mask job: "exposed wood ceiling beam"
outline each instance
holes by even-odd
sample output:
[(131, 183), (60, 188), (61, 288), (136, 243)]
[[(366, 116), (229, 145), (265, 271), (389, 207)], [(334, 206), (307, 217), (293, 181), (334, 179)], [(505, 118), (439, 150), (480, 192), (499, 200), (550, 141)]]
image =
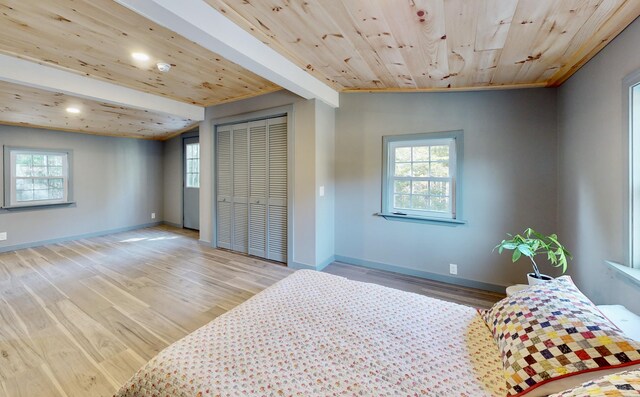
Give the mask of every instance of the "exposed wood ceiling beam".
[(202, 107), (139, 91), (53, 67), (40, 64), (5, 55), (0, 54), (0, 81), (8, 82), (49, 91), (67, 94), (73, 96), (121, 106), (166, 114), (196, 121), (204, 120), (204, 108)]
[(316, 98), (333, 107), (339, 107), (339, 93), (311, 75), (289, 60), (235, 24), (202, 0), (115, 0), (120, 4), (202, 46), (272, 82), (290, 91), (307, 99)]

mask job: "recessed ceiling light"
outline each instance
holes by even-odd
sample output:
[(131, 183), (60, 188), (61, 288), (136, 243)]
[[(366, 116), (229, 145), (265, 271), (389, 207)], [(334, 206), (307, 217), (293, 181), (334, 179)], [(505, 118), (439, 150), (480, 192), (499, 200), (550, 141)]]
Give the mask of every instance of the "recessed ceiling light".
[(165, 73), (170, 71), (171, 67), (171, 65), (167, 63), (163, 62), (158, 62), (156, 65), (159, 71)]
[(132, 58), (138, 61), (147, 61), (151, 58), (147, 54), (139, 52), (135, 52), (131, 54)]
[(69, 113), (76, 114), (80, 113), (80, 109), (76, 107), (67, 107), (66, 110)]

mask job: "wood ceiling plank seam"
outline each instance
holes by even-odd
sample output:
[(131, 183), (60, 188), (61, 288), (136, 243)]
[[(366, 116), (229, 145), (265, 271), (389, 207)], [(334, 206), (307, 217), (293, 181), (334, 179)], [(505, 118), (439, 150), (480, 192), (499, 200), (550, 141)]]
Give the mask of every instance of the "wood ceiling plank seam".
[[(480, 91), (495, 90), (497, 86), (489, 85), (483, 86), (453, 87), (435, 87), (412, 89), (414, 88), (383, 88), (385, 89), (366, 88), (346, 89), (341, 92), (348, 93), (380, 93), (384, 92), (389, 93), (418, 92), (459, 92), (463, 91), (467, 92), (474, 91)], [(500, 90), (521, 89), (538, 88), (547, 87), (546, 83), (523, 83), (519, 84), (506, 84), (498, 86)]]
[(485, 50), (477, 52), (478, 58), (477, 56), (476, 70), (472, 84), (482, 86), (490, 86), (493, 78), (502, 49), (497, 49), (495, 50)]
[(560, 2), (555, 2), (548, 16), (543, 22), (536, 36), (532, 41), (530, 52), (533, 59), (526, 61), (516, 76), (516, 81), (531, 81), (540, 82), (540, 77), (547, 68), (559, 68), (558, 62), (562, 55), (562, 51), (597, 8), (601, 0), (564, 0)]
[(476, 51), (494, 50), (503, 48), (507, 39), (512, 21), (518, 4), (518, 0), (479, 0), (478, 8), (479, 12), (476, 33), (475, 47)]
[(531, 57), (531, 41), (536, 35), (549, 12), (548, 7), (540, 6), (544, 4), (536, 0), (519, 0), (509, 31), (509, 34), (500, 56), (496, 71), (491, 83), (495, 85), (510, 85), (515, 83), (515, 78), (525, 62)]
[(249, 33), (284, 56), (305, 71), (331, 87), (338, 91), (342, 89), (342, 87), (319, 70), (314, 68), (307, 68), (307, 63), (291, 50), (272, 38), (260, 29), (259, 29), (243, 15), (222, 0), (205, 0), (208, 4)]
[(463, 0), (447, 0), (444, 2), (445, 14), (445, 27), (448, 55), (449, 75), (451, 76), (452, 86), (470, 86), (474, 78), (478, 54), (475, 52), (475, 42), (478, 18), (477, 19), (479, 2), (473, 1), (471, 2)]
[[(47, 60), (62, 67), (103, 80), (115, 81), (132, 88), (203, 106), (214, 104), (221, 89), (226, 90), (225, 97), (239, 92), (244, 96), (248, 93), (258, 94), (271, 90), (273, 84), (168, 30), (111, 1), (74, 2), (63, 0), (48, 1), (34, 6), (31, 2), (9, 1), (5, 8), (12, 6), (7, 13), (19, 24), (3, 31), (0, 35), (6, 38), (2, 43), (3, 50), (41, 61)], [(128, 43), (137, 41), (158, 52), (158, 58), (167, 58), (168, 62), (176, 64), (176, 69), (182, 72), (169, 75), (149, 74), (151, 68), (136, 68), (128, 58)], [(211, 82), (212, 74), (223, 73), (233, 77), (225, 79), (223, 87), (216, 86), (217, 81)], [(32, 45), (41, 41), (49, 44), (38, 46)], [(11, 40), (12, 37), (22, 37), (23, 41)], [(112, 54), (123, 54), (114, 60)], [(110, 70), (99, 67), (106, 63)], [(33, 16), (35, 24), (26, 15)], [(211, 100), (202, 102), (203, 96)], [(17, 45), (30, 47), (20, 49)], [(162, 53), (158, 48), (168, 49)], [(92, 57), (90, 52), (96, 52), (96, 56)], [(153, 36), (147, 33), (153, 29)], [(11, 30), (21, 33), (12, 34)], [(88, 65), (83, 66), (80, 60)]]
[[(422, 0), (409, 3), (381, 2), (383, 13), (389, 25), (392, 29), (392, 33), (401, 46), (400, 51), (409, 69), (415, 70), (414, 74), (416, 78), (413, 82), (419, 87), (431, 86), (446, 87), (450, 85), (449, 80), (448, 61), (446, 41), (446, 34), (444, 24), (444, 7), (443, 0)], [(424, 14), (420, 17), (418, 13)]]
[[(411, 78), (410, 82), (417, 89), (416, 80), (414, 74), (408, 66), (400, 50), (400, 45), (395, 38), (382, 10), (381, 9), (378, 2), (371, 2), (367, 3), (365, 8), (361, 3), (344, 2), (356, 24), (357, 28), (364, 40), (365, 45), (370, 46), (372, 52), (376, 54), (377, 59), (377, 63), (381, 62), (380, 68), (385, 68), (394, 80), (394, 84), (388, 84), (384, 83), (385, 79), (382, 76), (377, 79), (382, 82), (385, 87), (395, 87), (406, 86), (407, 81), (406, 76)], [(376, 87), (374, 83), (370, 88), (385, 88), (383, 87)]]
[(567, 56), (564, 66), (557, 70), (547, 81), (548, 86), (558, 86), (562, 84), (609, 43), (631, 23), (640, 16), (640, 1), (634, 0), (604, 0), (589, 20), (585, 23), (573, 42), (565, 52)]
[[(364, 60), (374, 77), (368, 84), (375, 87), (377, 85), (386, 87), (393, 86), (399, 83), (396, 76), (409, 73), (405, 65), (398, 65), (397, 61), (386, 56), (388, 45), (381, 45), (375, 46), (373, 38), (368, 36), (367, 31), (363, 26), (368, 22), (366, 18), (358, 18), (355, 10), (351, 9), (349, 5), (358, 7), (356, 2), (344, 2), (341, 0), (326, 0), (319, 3), (325, 10), (336, 22), (336, 26), (350, 26), (350, 28), (341, 30), (346, 39), (350, 41), (358, 57)], [(392, 35), (378, 33), (373, 37), (386, 38)], [(343, 62), (348, 63), (353, 57), (343, 58)], [(330, 5), (335, 12), (329, 12), (326, 5)], [(382, 32), (390, 32), (383, 25)], [(375, 7), (375, 2), (370, 2), (369, 7)], [(401, 71), (394, 73), (391, 71), (395, 69)], [(384, 20), (377, 18), (379, 24)]]
[[(274, 39), (297, 46), (300, 42), (310, 43), (317, 48), (310, 51), (301, 46), (298, 51), (304, 54), (306, 60), (312, 65), (323, 65), (323, 69), (328, 70), (329, 76), (338, 81), (343, 81), (342, 85), (362, 84), (375, 75), (371, 72), (371, 77), (364, 75), (361, 79), (357, 73), (369, 72), (365, 61), (354, 56), (348, 64), (341, 61), (353, 55), (352, 47), (348, 45), (340, 28), (336, 26), (331, 17), (327, 15), (317, 1), (297, 2), (273, 2), (278, 6), (271, 7), (267, 3), (259, 2), (250, 4), (261, 11), (260, 17), (261, 25), (274, 33)], [(305, 35), (297, 34), (305, 31)], [(313, 20), (312, 25), (307, 22)]]

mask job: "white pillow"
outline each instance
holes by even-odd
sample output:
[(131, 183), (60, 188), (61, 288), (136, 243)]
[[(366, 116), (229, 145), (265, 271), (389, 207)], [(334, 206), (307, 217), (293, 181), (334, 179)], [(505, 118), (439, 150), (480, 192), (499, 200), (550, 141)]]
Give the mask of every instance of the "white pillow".
[(621, 305), (597, 305), (598, 309), (628, 337), (636, 341), (640, 341), (640, 317), (627, 309)]

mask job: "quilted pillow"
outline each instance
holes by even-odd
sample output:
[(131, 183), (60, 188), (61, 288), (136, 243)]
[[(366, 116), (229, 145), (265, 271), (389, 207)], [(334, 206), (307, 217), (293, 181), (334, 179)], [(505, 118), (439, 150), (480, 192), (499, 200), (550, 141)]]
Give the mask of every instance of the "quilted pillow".
[(593, 375), (593, 371), (618, 372), (620, 367), (635, 366), (640, 367), (640, 343), (626, 338), (619, 329), (603, 316), (594, 304), (579, 291), (567, 275), (552, 281), (530, 287), (500, 301), (489, 310), (480, 312), (485, 322), (491, 331), (501, 353), (509, 396), (544, 396), (567, 389), (604, 374), (600, 372)]
[(640, 396), (640, 370), (634, 371), (628, 371), (609, 375), (584, 383), (579, 387), (556, 394), (549, 397), (573, 397), (594, 396), (623, 397)]

